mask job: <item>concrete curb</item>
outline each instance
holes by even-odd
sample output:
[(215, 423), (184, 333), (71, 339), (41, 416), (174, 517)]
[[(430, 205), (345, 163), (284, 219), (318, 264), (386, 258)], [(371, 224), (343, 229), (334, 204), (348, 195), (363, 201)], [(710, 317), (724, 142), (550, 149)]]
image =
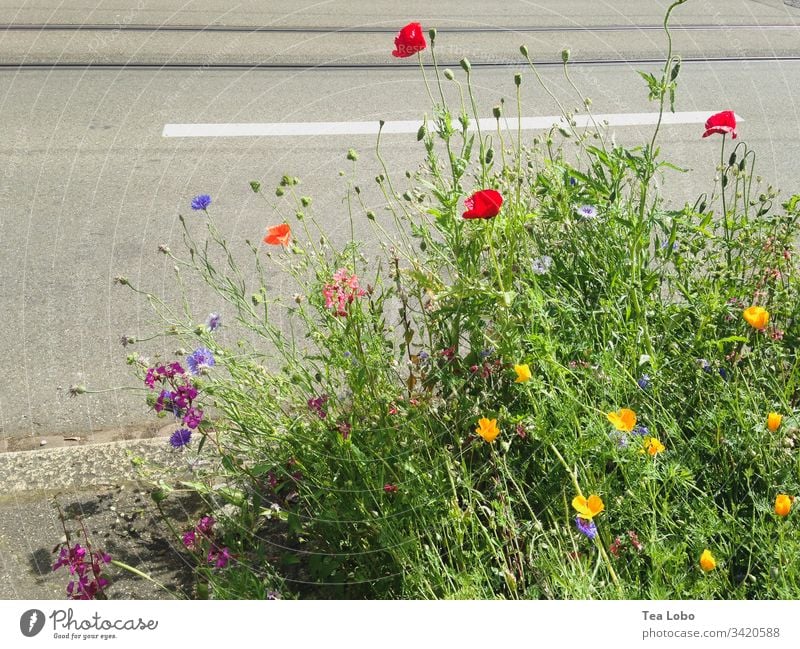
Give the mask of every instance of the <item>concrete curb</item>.
[(170, 468), (185, 466), (185, 454), (170, 448), (167, 438), (154, 438), (102, 443), (66, 448), (58, 448), (29, 451), (9, 452), (0, 454), (0, 500), (9, 495), (19, 495), (24, 492), (34, 492), (68, 490), (79, 490), (97, 486), (119, 485), (138, 480), (133, 458), (140, 458), (146, 462)]

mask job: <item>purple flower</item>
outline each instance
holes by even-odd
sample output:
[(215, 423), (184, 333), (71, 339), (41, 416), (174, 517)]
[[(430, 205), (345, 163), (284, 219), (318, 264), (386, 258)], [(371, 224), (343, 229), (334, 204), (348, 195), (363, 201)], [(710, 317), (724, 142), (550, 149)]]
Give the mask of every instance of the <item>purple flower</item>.
[(173, 409), (174, 407), (173, 401), (174, 395), (171, 391), (166, 390), (162, 390), (159, 395), (154, 406), (154, 410), (159, 413), (166, 409)]
[(212, 530), (216, 522), (214, 518), (210, 516), (205, 516), (200, 519), (197, 525), (197, 531), (205, 535), (209, 534)]
[(650, 376), (644, 373), (637, 381), (638, 386), (643, 390), (647, 390), (650, 386)]
[(215, 313), (211, 313), (208, 318), (206, 322), (206, 326), (209, 331), (213, 332), (220, 328), (222, 324), (222, 315)]
[(328, 400), (328, 395), (321, 395), (321, 396), (309, 399), (307, 403), (309, 410), (315, 414), (321, 419), (325, 419), (327, 417), (327, 413), (325, 410), (325, 406)]
[(588, 520), (584, 519), (579, 516), (576, 516), (575, 521), (576, 526), (579, 532), (585, 535), (588, 539), (592, 540), (596, 537), (597, 533), (597, 529), (595, 524), (592, 520)]
[(182, 539), (184, 546), (188, 549), (192, 550), (196, 549), (196, 534), (194, 530), (191, 530), (184, 533)]
[(172, 446), (177, 449), (186, 446), (191, 441), (192, 431), (184, 428), (176, 431), (172, 434), (169, 441)]
[(215, 361), (212, 352), (208, 349), (204, 347), (200, 347), (187, 357), (187, 363), (192, 374), (197, 375), (205, 368), (211, 367), (215, 365)]
[(597, 208), (591, 205), (582, 205), (576, 209), (576, 213), (582, 218), (586, 220), (593, 220), (598, 216), (598, 212)]
[(220, 549), (215, 546), (211, 548), (208, 554), (207, 560), (209, 564), (213, 563), (216, 568), (225, 568), (232, 558), (230, 551), (227, 547)]
[(196, 211), (203, 210), (207, 209), (211, 202), (211, 197), (206, 194), (201, 194), (193, 198), (191, 202), (191, 208)]
[(649, 431), (647, 427), (642, 425), (638, 425), (631, 432), (632, 434), (644, 437), (649, 435)]
[(187, 411), (183, 417), (183, 423), (191, 429), (196, 429), (202, 421), (204, 415), (202, 411), (196, 408), (192, 407), (187, 410)]
[(277, 591), (268, 591), (266, 597), (267, 600), (280, 600), (281, 598), (281, 594)]

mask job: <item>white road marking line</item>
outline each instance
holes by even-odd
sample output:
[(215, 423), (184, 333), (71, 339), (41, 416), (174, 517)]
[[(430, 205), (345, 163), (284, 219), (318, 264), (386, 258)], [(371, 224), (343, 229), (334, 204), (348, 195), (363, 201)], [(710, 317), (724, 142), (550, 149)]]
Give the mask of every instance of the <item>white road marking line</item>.
[[(229, 123), (165, 124), (162, 137), (251, 137), (276, 136), (377, 135), (379, 128), (379, 121), (354, 121), (346, 122)], [(606, 121), (609, 126), (639, 126), (656, 125), (659, 113), (617, 113), (594, 115), (594, 119), (599, 125)], [(703, 124), (713, 114), (720, 111), (695, 111), (689, 112), (664, 113), (661, 124)], [(566, 124), (561, 116), (522, 117), (522, 129), (527, 130), (547, 129), (556, 124)], [(386, 121), (383, 127), (383, 133), (388, 134), (416, 133), (423, 121)], [(587, 115), (578, 115), (573, 118), (578, 128), (592, 127), (592, 119)], [(495, 118), (481, 118), (480, 127), (488, 131), (496, 128)], [(517, 127), (517, 119), (509, 116), (503, 119), (505, 127), (514, 131)], [(474, 120), (470, 126), (470, 131), (475, 128)], [(744, 121), (737, 115), (737, 121)]]

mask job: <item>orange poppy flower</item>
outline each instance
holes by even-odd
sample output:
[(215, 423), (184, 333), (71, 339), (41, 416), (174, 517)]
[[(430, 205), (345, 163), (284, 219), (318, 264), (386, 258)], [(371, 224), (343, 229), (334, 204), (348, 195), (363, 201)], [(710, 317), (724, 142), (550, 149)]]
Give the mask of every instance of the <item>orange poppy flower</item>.
[(776, 514), (783, 517), (787, 516), (790, 513), (792, 505), (792, 497), (785, 494), (778, 494), (776, 497), (774, 508)]
[(285, 223), (268, 228), (267, 233), (263, 240), (267, 245), (281, 245), (288, 247), (291, 237), (291, 229), (288, 223)]
[(623, 408), (616, 412), (607, 413), (608, 420), (614, 425), (616, 429), (624, 432), (628, 432), (632, 431), (636, 424), (637, 419), (634, 411), (626, 408)]
[(772, 432), (776, 432), (780, 426), (782, 421), (782, 415), (776, 412), (769, 412), (767, 420), (767, 425), (768, 429)]
[(500, 431), (497, 425), (497, 420), (495, 419), (490, 420), (484, 417), (479, 420), (478, 427), (475, 432), (487, 442), (492, 442), (496, 439), (500, 432)]
[(716, 561), (713, 555), (709, 549), (705, 549), (701, 555), (699, 562), (701, 567), (703, 571), (708, 572), (712, 570), (716, 567)]
[(767, 310), (760, 306), (751, 306), (743, 311), (743, 316), (747, 323), (751, 325), (754, 329), (762, 330), (766, 327), (769, 321), (770, 314)]
[(572, 500), (572, 505), (578, 513), (579, 517), (589, 521), (595, 516), (601, 513), (604, 509), (604, 504), (601, 498), (595, 494), (591, 494), (588, 499), (582, 496), (577, 496)]

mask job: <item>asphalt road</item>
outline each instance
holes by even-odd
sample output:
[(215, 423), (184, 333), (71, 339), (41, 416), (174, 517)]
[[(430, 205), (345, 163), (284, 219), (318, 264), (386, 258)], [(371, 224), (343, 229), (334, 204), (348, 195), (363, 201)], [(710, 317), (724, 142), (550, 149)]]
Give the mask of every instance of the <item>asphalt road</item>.
[[(518, 46), (524, 41), (540, 62), (557, 61), (567, 45), (577, 62), (572, 75), (599, 113), (653, 112), (637, 70), (654, 70), (665, 45), (657, 27), (667, 2), (625, 1), (612, 2), (435, 2), (346, 1), (186, 2), (166, 11), (163, 2), (85, 1), (0, 2), (0, 39), (0, 371), (0, 449), (36, 445), (40, 436), (67, 432), (86, 437), (86, 432), (152, 422), (139, 393), (120, 390), (70, 399), (67, 388), (74, 383), (99, 388), (133, 385), (120, 336), (150, 337), (156, 329), (150, 305), (112, 281), (121, 274), (141, 288), (171, 299), (176, 296), (174, 273), (156, 249), (162, 243), (179, 250), (178, 212), (200, 221), (187, 207), (194, 194), (211, 193), (215, 218), (241, 252), (246, 238), (257, 240), (275, 217), (247, 187), (255, 178), (271, 189), (284, 173), (302, 177), (302, 194), (312, 196), (317, 218), (342, 242), (347, 236), (341, 171), (348, 147), (362, 152), (358, 169), (370, 206), (381, 208), (370, 181), (377, 172), (372, 135), (223, 138), (164, 138), (165, 123), (336, 122), (418, 119), (430, 106), (418, 69), (391, 58), (394, 31), (414, 17), (441, 29), (439, 52), (448, 64), (468, 55), (475, 66), (478, 102), (485, 117), (502, 97), (513, 115), (514, 72), (523, 70), (525, 116), (556, 115), (557, 109), (519, 63)], [(690, 58), (681, 72), (677, 111), (735, 110), (742, 118), (741, 137), (758, 152), (759, 174), (780, 188), (797, 191), (800, 138), (800, 11), (779, 0), (691, 0), (675, 14), (677, 50)], [(694, 172), (665, 176), (665, 190), (676, 205), (712, 187), (718, 143), (700, 139), (701, 123), (665, 126), (662, 141), (664, 155)], [(386, 136), (383, 150), (397, 177), (418, 165), (423, 153), (413, 134)], [(224, 308), (199, 286), (188, 287), (197, 319)], [(542, 66), (542, 74), (565, 101), (578, 103), (557, 66)], [(649, 127), (614, 127), (616, 140), (632, 144), (642, 141)], [(174, 344), (155, 339), (141, 346), (143, 353), (173, 353)], [(280, 275), (272, 288), (288, 290)]]

